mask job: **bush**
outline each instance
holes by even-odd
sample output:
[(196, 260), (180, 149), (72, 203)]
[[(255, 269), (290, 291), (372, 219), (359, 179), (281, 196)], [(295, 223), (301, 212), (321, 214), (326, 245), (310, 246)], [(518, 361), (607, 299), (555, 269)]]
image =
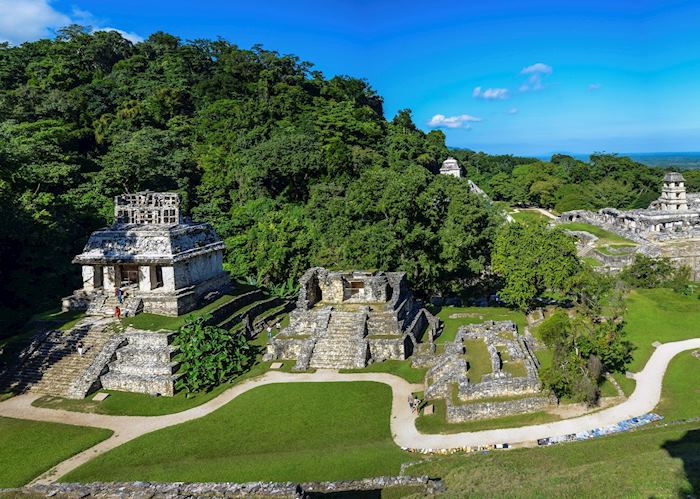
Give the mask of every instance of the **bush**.
[(232, 333), (224, 329), (214, 326), (206, 325), (207, 317), (190, 317), (179, 329), (173, 344), (181, 349), (178, 358), (181, 363), (181, 371), (182, 375), (176, 382), (176, 389), (184, 390), (188, 393), (204, 391), (228, 381), (247, 371), (251, 366), (256, 355), (243, 333)]
[(675, 267), (669, 258), (665, 257), (652, 257), (641, 254), (636, 254), (633, 263), (626, 267), (620, 274), (621, 279), (627, 284), (633, 287), (644, 288), (670, 287), (675, 291), (681, 293), (687, 293), (691, 286), (691, 271), (687, 266)]

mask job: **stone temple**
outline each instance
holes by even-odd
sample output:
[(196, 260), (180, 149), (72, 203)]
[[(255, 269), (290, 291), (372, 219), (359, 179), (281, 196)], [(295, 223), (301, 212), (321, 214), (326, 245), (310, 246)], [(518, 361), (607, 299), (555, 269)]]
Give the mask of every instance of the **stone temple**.
[(141, 311), (170, 316), (181, 315), (199, 307), (209, 293), (227, 287), (229, 279), (222, 266), (224, 244), (209, 224), (183, 221), (180, 211), (180, 199), (177, 193), (147, 192), (115, 196), (115, 223), (110, 227), (92, 232), (82, 253), (76, 256), (72, 262), (82, 266), (83, 288), (63, 300), (63, 310), (87, 308), (89, 314), (112, 315), (116, 304), (114, 296), (116, 287), (121, 287), (127, 296), (122, 308), (124, 315), (133, 315)]
[(290, 324), (269, 342), (265, 360), (296, 359), (295, 370), (305, 370), (309, 368), (363, 368), (367, 363), (392, 359), (404, 359), (410, 356), (425, 336), (431, 344), (437, 321), (413, 296), (409, 289), (403, 272), (352, 272), (331, 271), (319, 267), (308, 270), (299, 281), (301, 287), (296, 309), (290, 313)]
[(461, 169), (457, 160), (449, 156), (442, 164), (440, 170), (440, 174), (450, 175), (458, 178), (462, 177)]
[(584, 222), (599, 226), (639, 244), (637, 251), (654, 256), (666, 256), (680, 265), (687, 265), (692, 269), (695, 279), (700, 281), (700, 193), (686, 193), (685, 180), (681, 173), (669, 172), (664, 177), (661, 195), (657, 200), (653, 201), (647, 209), (619, 210), (612, 208), (605, 208), (595, 212), (580, 210), (565, 212), (560, 217), (560, 222)]

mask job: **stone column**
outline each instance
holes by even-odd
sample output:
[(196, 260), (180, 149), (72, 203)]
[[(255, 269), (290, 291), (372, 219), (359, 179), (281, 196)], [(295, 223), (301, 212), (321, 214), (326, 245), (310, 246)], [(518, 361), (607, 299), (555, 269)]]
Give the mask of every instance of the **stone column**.
[(163, 286), (163, 291), (175, 291), (175, 279), (174, 268), (171, 266), (162, 266)]
[(152, 278), (154, 272), (152, 266), (147, 265), (143, 266), (139, 266), (139, 291), (149, 291), (153, 289), (154, 284)]
[(95, 287), (94, 285), (95, 281), (95, 267), (88, 265), (82, 265), (82, 273), (83, 289), (87, 292), (93, 291)]
[(117, 285), (121, 283), (121, 268), (117, 265), (103, 266), (103, 286), (105, 290), (109, 291), (113, 291)]

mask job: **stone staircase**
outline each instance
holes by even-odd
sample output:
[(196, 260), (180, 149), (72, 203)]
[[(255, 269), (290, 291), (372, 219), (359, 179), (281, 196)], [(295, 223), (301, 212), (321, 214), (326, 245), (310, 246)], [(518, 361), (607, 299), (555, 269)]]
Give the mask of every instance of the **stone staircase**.
[[(25, 353), (20, 365), (11, 372), (4, 375), (0, 385), (16, 392), (30, 391), (34, 393), (45, 394), (70, 398), (84, 398), (90, 390), (96, 388), (97, 379), (104, 366), (99, 364), (104, 356), (103, 350), (112, 346), (115, 339), (115, 332), (110, 326), (114, 322), (109, 319), (86, 318), (73, 328), (67, 331), (54, 330), (45, 335), (42, 341), (33, 346), (31, 350)], [(75, 347), (80, 340), (84, 346), (84, 354), (80, 356)]]
[(365, 339), (367, 314), (364, 310), (360, 312), (346, 312), (333, 310), (330, 316), (325, 334), (321, 335), (315, 344), (309, 365), (310, 368), (343, 369), (364, 368), (368, 358), (368, 345)]
[(381, 311), (383, 312), (370, 312), (367, 322), (367, 332), (368, 336), (375, 335), (394, 335), (399, 336), (401, 333), (401, 325), (392, 312)]
[(170, 344), (173, 333), (144, 331), (130, 328), (124, 333), (127, 343), (116, 351), (116, 358), (109, 365), (109, 371), (100, 377), (103, 389), (165, 395), (170, 396), (174, 395), (174, 383), (177, 378), (176, 372), (180, 365), (173, 360), (176, 353), (176, 348)]
[(122, 317), (131, 317), (139, 313), (143, 310), (143, 302), (141, 298), (131, 296), (123, 299), (123, 303), (119, 303), (117, 297), (102, 294), (98, 294), (91, 300), (86, 312), (87, 315), (95, 315), (113, 317), (116, 307), (120, 306)]

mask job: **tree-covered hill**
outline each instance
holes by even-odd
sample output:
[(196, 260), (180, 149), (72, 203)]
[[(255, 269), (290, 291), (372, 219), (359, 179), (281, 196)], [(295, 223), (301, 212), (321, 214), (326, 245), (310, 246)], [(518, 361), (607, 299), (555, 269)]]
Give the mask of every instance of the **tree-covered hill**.
[(404, 269), (422, 292), (450, 289), (480, 273), (487, 263), (495, 218), (462, 181), (433, 174), (448, 153), (442, 131), (424, 133), (415, 126), (407, 109), (388, 122), (384, 117), (381, 98), (364, 80), (340, 76), (328, 79), (297, 58), (258, 48), (244, 50), (224, 40), (184, 42), (166, 33), (156, 33), (135, 46), (115, 32), (90, 32), (80, 26), (70, 26), (53, 39), (0, 48), (0, 219), (4, 220), (0, 242), (0, 306), (16, 314), (79, 287), (79, 271), (70, 264), (91, 230), (111, 222), (113, 195), (147, 189), (179, 191), (191, 216), (213, 223), (227, 244), (226, 268), (237, 278), (255, 278), (261, 284), (279, 283), (313, 265), (346, 268)]
[[(245, 50), (223, 39), (184, 41), (163, 32), (134, 45), (115, 32), (97, 32), (71, 25), (54, 38), (13, 46), (0, 43), (0, 291), (0, 317), (18, 317), (80, 287), (79, 271), (69, 263), (94, 229), (111, 223), (113, 195), (147, 189), (179, 191), (192, 218), (211, 222), (227, 244), (225, 267), (234, 277), (272, 286), (297, 277), (310, 265), (406, 271), (419, 294), (456, 291), (481, 274), (489, 262), (494, 232), (501, 218), (458, 179), (434, 174), (449, 152), (442, 131), (423, 132), (413, 123), (409, 109), (385, 119), (382, 99), (365, 80), (344, 76), (327, 78), (307, 62), (257, 46)], [(662, 172), (615, 156), (596, 155), (589, 165), (561, 155), (550, 162), (453, 150), (471, 176), (495, 199), (515, 204), (539, 204), (559, 209), (640, 206), (655, 196)]]

